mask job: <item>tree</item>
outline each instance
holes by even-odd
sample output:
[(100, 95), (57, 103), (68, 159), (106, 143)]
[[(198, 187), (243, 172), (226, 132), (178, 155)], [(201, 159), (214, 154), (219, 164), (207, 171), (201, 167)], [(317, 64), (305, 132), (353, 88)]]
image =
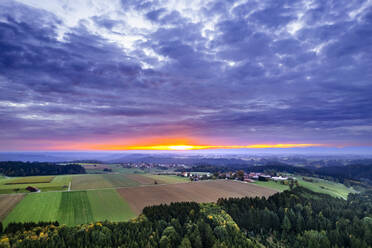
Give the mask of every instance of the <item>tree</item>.
[(290, 220), (286, 214), (285, 216), (282, 223), (282, 228), (285, 232), (289, 233), (287, 232), (290, 232), (291, 228), (291, 224)]
[(191, 242), (190, 241), (188, 238), (189, 237), (184, 237), (181, 243), (178, 248), (192, 248)]
[(236, 178), (243, 181), (244, 179), (244, 171), (240, 170), (236, 172)]
[(160, 240), (159, 245), (160, 248), (169, 248), (173, 247), (171, 245), (171, 243), (168, 237), (164, 235), (163, 235)]
[(213, 232), (210, 226), (202, 220), (198, 222), (198, 227), (201, 235), (203, 246), (203, 247), (210, 248), (212, 247), (215, 242), (215, 238), (213, 234)]
[(165, 228), (162, 235), (168, 237), (169, 241), (171, 245), (171, 247), (175, 247), (180, 241), (180, 237), (173, 226), (169, 226)]

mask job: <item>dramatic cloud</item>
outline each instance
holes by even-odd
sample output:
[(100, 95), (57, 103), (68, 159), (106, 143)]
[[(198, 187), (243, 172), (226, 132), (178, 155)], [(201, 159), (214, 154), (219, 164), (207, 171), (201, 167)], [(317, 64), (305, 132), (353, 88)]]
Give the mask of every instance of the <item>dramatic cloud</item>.
[(186, 138), (196, 143), (219, 145), (246, 145), (260, 143), (290, 143), (344, 145), (372, 145), (372, 0), (306, 1), (170, 1), (101, 1), (95, 0), (75, 1), (3, 0), (0, 4), (0, 150), (31, 149), (78, 148), (79, 144), (103, 144), (130, 145), (149, 138)]

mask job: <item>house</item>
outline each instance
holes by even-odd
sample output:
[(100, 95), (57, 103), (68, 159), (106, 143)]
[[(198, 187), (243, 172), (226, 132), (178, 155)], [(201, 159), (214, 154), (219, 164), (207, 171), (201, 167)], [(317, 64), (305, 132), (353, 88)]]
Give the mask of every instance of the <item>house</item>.
[(261, 181), (269, 181), (271, 178), (271, 176), (269, 175), (262, 174), (258, 176), (258, 180)]
[(289, 179), (286, 177), (278, 176), (280, 177), (272, 177), (272, 180), (277, 181), (284, 181)]
[(25, 188), (27, 189), (25, 190), (28, 190), (30, 192), (40, 192), (40, 191), (37, 187), (29, 186)]

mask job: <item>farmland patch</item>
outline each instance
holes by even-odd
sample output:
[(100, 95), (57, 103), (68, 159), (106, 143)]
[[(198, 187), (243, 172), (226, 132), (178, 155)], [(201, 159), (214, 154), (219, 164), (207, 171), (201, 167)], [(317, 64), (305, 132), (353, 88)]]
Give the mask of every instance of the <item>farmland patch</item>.
[(113, 189), (107, 190), (96, 190), (88, 191), (87, 194), (91, 207), (94, 221), (102, 221), (106, 220), (115, 221), (125, 221), (135, 217), (135, 213), (131, 209), (128, 203), (121, 198), (117, 191)]
[(48, 183), (52, 181), (55, 177), (56, 176), (33, 176), (29, 177), (22, 177), (13, 179), (6, 182), (5, 185), (20, 184), (33, 184), (44, 183)]
[(16, 194), (14, 195), (0, 195), (0, 221), (2, 221), (11, 211), (24, 196), (23, 194)]
[(212, 181), (206, 181), (190, 183), (184, 183), (164, 185), (127, 188), (117, 189), (119, 193), (129, 204), (134, 212), (138, 214), (140, 213), (144, 207), (148, 206), (174, 202), (190, 201), (201, 202), (216, 202), (219, 198), (238, 197), (242, 197), (249, 196), (253, 197), (258, 196), (263, 196), (267, 197), (277, 192), (276, 190), (262, 187), (252, 184), (231, 181), (219, 180)]
[(176, 176), (174, 175), (160, 175), (148, 174), (143, 175), (151, 178), (160, 182), (168, 184), (179, 183), (189, 182), (190, 180), (188, 178)]
[(94, 221), (91, 206), (89, 201), (88, 196), (86, 191), (78, 191), (74, 192), (63, 192), (62, 195), (60, 206), (59, 205), (57, 220), (61, 223), (69, 225), (75, 225), (79, 224), (90, 223)]
[(57, 220), (59, 207), (61, 202), (62, 192), (49, 192), (47, 193), (37, 193), (27, 194), (16, 206), (9, 214), (4, 221), (4, 226), (11, 222), (26, 222), (53, 221)]

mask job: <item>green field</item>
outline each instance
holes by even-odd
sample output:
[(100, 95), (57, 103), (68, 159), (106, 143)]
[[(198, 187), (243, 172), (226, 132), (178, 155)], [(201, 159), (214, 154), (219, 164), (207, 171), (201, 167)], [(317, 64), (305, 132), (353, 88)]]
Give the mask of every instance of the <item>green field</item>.
[(62, 192), (49, 192), (45, 193), (39, 193), (29, 194), (24, 197), (8, 215), (3, 222), (5, 226), (11, 222), (27, 222), (52, 221), (57, 220), (59, 209), (61, 202)]
[(143, 175), (151, 178), (155, 180), (158, 180), (167, 183), (167, 184), (180, 183), (190, 182), (190, 179), (183, 177), (172, 175), (159, 175), (149, 174), (145, 174)]
[(91, 189), (109, 188), (137, 186), (141, 184), (125, 176), (125, 174), (103, 174), (101, 175), (77, 175), (72, 177), (72, 190)]
[[(29, 192), (25, 189), (29, 186), (37, 187), (39, 189), (43, 192), (46, 191), (56, 191), (67, 190), (69, 182), (71, 181), (71, 175), (64, 175), (62, 176), (51, 176), (53, 177), (48, 176), (32, 177), (9, 178), (0, 180), (0, 194), (20, 193)], [(39, 178), (38, 181), (41, 178), (45, 178), (45, 182), (47, 180), (53, 179), (52, 181), (43, 183), (28, 183), (14, 184), (14, 181), (18, 182), (33, 181), (28, 178)]]
[(317, 178), (310, 178), (314, 180), (314, 182), (309, 182), (302, 180), (302, 176), (296, 175), (296, 178), (301, 186), (305, 187), (315, 192), (323, 193), (331, 195), (331, 196), (340, 198), (347, 199), (347, 195), (350, 193), (354, 193), (356, 192), (354, 189), (346, 187), (344, 184), (334, 182)]
[[(356, 191), (354, 189), (346, 187), (344, 184), (334, 182), (317, 178), (306, 177), (308, 178), (312, 178), (313, 182), (304, 181), (300, 175), (294, 175), (300, 186), (302, 186), (316, 192), (327, 194), (328, 194), (334, 197), (338, 197), (340, 198), (347, 199), (347, 195), (350, 193), (355, 193)], [(270, 181), (266, 182), (262, 181), (257, 181), (254, 183), (265, 187), (266, 187), (275, 189), (281, 191), (283, 191), (290, 188), (288, 185), (284, 185), (279, 182)]]
[(53, 221), (57, 221), (61, 224), (72, 225), (108, 220), (113, 221), (125, 221), (136, 216), (129, 207), (129, 206), (119, 195), (115, 190), (93, 190), (91, 191), (57, 192), (37, 193), (26, 195), (24, 199), (13, 209), (3, 222), (5, 226), (11, 222), (26, 222)]
[(96, 221), (110, 220), (113, 221), (124, 221), (136, 217), (134, 213), (130, 208), (127, 202), (118, 194), (116, 190), (96, 190), (92, 191), (87, 191), (88, 198), (91, 204), (91, 207), (95, 222)]
[(33, 184), (42, 183), (48, 183), (52, 181), (55, 177), (56, 176), (31, 176), (29, 177), (23, 177), (17, 178), (10, 180), (5, 183), (6, 185), (17, 184), (30, 184), (35, 183)]
[(279, 182), (271, 181), (266, 181), (268, 182), (262, 181), (255, 181), (257, 182), (253, 182), (256, 184), (264, 187), (271, 188), (277, 190), (281, 192), (290, 188), (288, 187), (290, 186), (281, 184)]

